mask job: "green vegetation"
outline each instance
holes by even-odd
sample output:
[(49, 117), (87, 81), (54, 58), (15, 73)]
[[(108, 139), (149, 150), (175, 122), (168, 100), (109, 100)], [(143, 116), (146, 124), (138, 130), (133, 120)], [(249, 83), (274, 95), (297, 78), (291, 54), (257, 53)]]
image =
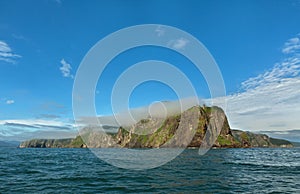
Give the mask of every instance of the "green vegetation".
[(140, 122), (143, 124), (147, 123), (151, 120), (147, 119), (142, 119)]
[(278, 139), (274, 138), (270, 138), (270, 141), (272, 144), (280, 146), (281, 145), (286, 145), (290, 144), (290, 142), (286, 140)]
[(84, 146), (82, 145), (86, 145), (85, 144), (81, 136), (77, 136), (75, 139), (74, 138), (70, 144), (70, 147), (76, 147), (79, 148)]
[(249, 142), (250, 140), (250, 139), (247, 133), (246, 132), (242, 132), (240, 136), (241, 136), (241, 139), (245, 142)]
[(228, 146), (232, 145), (232, 142), (231, 141), (227, 139), (222, 136), (218, 136), (217, 141), (221, 146)]
[[(36, 139), (20, 143), (20, 147), (33, 147), (46, 148), (50, 147), (61, 148), (72, 147), (76, 148), (87, 147), (83, 140), (90, 142), (89, 143), (88, 147), (113, 147), (142, 148), (172, 147), (179, 147), (188, 145), (188, 147), (198, 147), (205, 142), (203, 139), (207, 132), (209, 126), (211, 127), (207, 138), (211, 140), (214, 134), (219, 134), (215, 143), (213, 146), (220, 147), (292, 147), (291, 143), (285, 140), (270, 138), (268, 136), (260, 134), (255, 134), (238, 130), (231, 130), (224, 112), (220, 107), (209, 107), (206, 106), (202, 107), (193, 107), (180, 114), (170, 116), (163, 121), (160, 127), (155, 124), (159, 121), (155, 118), (151, 118), (143, 119), (133, 126), (131, 126), (127, 129), (134, 129), (140, 133), (143, 132), (154, 132), (151, 134), (147, 134), (141, 135), (128, 131), (124, 128), (120, 127), (117, 134), (106, 134), (100, 133), (92, 128), (87, 127), (84, 134), (75, 138), (65, 139)], [(199, 116), (197, 129), (194, 131), (190, 131), (191, 127), (196, 125), (193, 119), (195, 118), (195, 111), (199, 111)], [(176, 131), (180, 125), (184, 131)], [(218, 131), (217, 126), (222, 126), (221, 131)], [(225, 118), (225, 120), (216, 118), (220, 116)], [(117, 141), (117, 145), (113, 143)]]

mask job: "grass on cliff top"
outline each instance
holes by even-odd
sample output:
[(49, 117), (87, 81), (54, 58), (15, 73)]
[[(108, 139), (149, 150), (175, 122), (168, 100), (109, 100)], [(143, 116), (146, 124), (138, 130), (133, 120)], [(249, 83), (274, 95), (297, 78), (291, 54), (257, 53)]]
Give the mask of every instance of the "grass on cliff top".
[(227, 139), (222, 136), (218, 136), (217, 141), (220, 145), (231, 145), (232, 144), (230, 140)]
[(76, 138), (72, 140), (71, 145), (72, 146), (76, 147), (80, 147), (85, 144), (81, 136), (77, 136)]
[(273, 138), (270, 138), (270, 142), (274, 145), (280, 146), (281, 145), (289, 145), (292, 143), (286, 140)]
[(243, 142), (244, 141), (249, 142), (250, 140), (250, 138), (246, 132), (242, 132), (240, 136)]

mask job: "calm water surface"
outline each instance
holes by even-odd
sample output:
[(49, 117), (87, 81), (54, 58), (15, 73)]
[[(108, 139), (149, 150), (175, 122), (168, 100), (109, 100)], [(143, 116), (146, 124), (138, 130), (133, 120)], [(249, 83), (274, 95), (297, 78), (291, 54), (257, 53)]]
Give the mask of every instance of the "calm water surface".
[(186, 150), (179, 157), (163, 166), (154, 169), (138, 171), (117, 168), (106, 163), (97, 158), (87, 149), (32, 149), (0, 148), (0, 193), (110, 193), (143, 193), (147, 192), (154, 193), (269, 193), (300, 193), (300, 148), (282, 149), (274, 149), (270, 148), (266, 149), (220, 149), (210, 150), (205, 156), (199, 156), (196, 150)]

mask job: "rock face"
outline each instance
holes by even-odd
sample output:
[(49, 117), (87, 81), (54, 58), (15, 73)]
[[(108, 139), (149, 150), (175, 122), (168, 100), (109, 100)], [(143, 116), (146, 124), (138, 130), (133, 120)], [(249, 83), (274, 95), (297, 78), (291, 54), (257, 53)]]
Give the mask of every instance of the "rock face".
[(30, 147), (47, 148), (51, 147), (58, 148), (58, 147), (65, 148), (73, 147), (78, 148), (82, 147), (99, 148), (117, 147), (130, 148), (135, 148), (184, 147), (197, 147), (204, 146), (209, 147), (232, 148), (257, 147), (292, 147), (292, 145), (289, 141), (271, 138), (265, 135), (252, 133), (238, 130), (231, 130), (226, 116), (223, 110), (217, 107), (205, 107), (196, 106), (187, 110), (180, 114), (167, 117), (166, 119), (154, 118), (148, 118), (140, 120), (139, 122), (132, 126), (119, 128), (117, 134), (109, 134), (98, 132), (94, 129), (86, 128), (84, 133), (74, 139), (59, 139), (61, 140), (48, 139), (32, 140), (21, 143), (19, 147), (21, 148)]
[[(127, 130), (122, 127), (121, 126), (116, 136), (117, 143), (121, 145), (121, 147), (132, 148), (147, 148), (170, 147), (199, 147), (202, 143), (211, 144), (216, 147), (240, 147), (240, 145), (233, 137), (225, 114), (222, 109), (215, 107), (193, 107), (179, 115), (175, 115), (167, 118), (162, 124), (154, 133), (143, 135), (144, 134), (138, 135), (134, 130)], [(145, 124), (152, 123), (151, 119), (144, 119), (134, 126), (140, 126), (142, 121)], [(133, 127), (131, 129), (135, 129), (138, 127)]]
[(59, 139), (35, 139), (23, 142), (19, 145), (19, 148), (85, 148), (87, 147), (80, 136), (75, 137), (77, 138)]
[(232, 133), (234, 137), (241, 145), (241, 147), (293, 147), (292, 143), (286, 140), (272, 138), (264, 134), (256, 134), (245, 131), (236, 130), (232, 130)]
[(111, 134), (107, 134), (102, 131), (95, 129), (97, 128), (92, 128), (88, 127), (84, 132), (81, 132), (81, 136), (77, 136), (77, 138), (80, 137), (82, 141), (84, 141), (86, 146), (90, 148), (106, 148), (119, 147), (119, 145), (116, 145), (114, 140), (114, 136)]

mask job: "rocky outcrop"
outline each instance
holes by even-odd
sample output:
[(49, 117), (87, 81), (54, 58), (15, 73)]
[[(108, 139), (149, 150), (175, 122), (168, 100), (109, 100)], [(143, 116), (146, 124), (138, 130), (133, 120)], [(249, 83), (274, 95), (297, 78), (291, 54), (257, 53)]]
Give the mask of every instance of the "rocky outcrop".
[(19, 146), (19, 148), (85, 148), (87, 147), (80, 136), (75, 137), (77, 138), (59, 139), (35, 139), (27, 141), (22, 142)]
[(147, 124), (148, 123), (153, 123), (151, 118), (141, 120), (134, 126), (128, 129), (121, 127), (120, 128), (115, 138), (121, 147), (134, 148), (147, 148), (170, 147), (198, 147), (202, 144), (213, 144), (207, 146), (224, 147), (240, 147), (240, 145), (233, 137), (225, 114), (222, 109), (215, 107), (201, 107), (197, 106), (189, 109), (181, 114), (168, 117), (155, 132), (148, 134), (140, 134), (135, 131), (143, 124), (145, 129)]
[(62, 139), (58, 140), (52, 139), (37, 139), (24, 142), (20, 144), (19, 148), (30, 147), (47, 148), (52, 147), (56, 148), (60, 147), (63, 148), (75, 147), (104, 148), (116, 147), (127, 148), (136, 148), (187, 147), (198, 147), (203, 146), (208, 147), (231, 148), (264, 147), (292, 147), (291, 143), (285, 140), (274, 139), (262, 134), (258, 134), (237, 130), (231, 130), (226, 116), (223, 110), (218, 107), (205, 107), (195, 106), (177, 115), (169, 116), (165, 119), (159, 118), (150, 118), (143, 119), (134, 125), (127, 127), (119, 127), (117, 134), (107, 134), (96, 128), (87, 127), (81, 132), (81, 136), (78, 136), (74, 139)]
[(241, 145), (241, 147), (293, 147), (292, 143), (286, 140), (272, 138), (264, 134), (255, 134), (250, 132), (238, 130), (232, 130), (232, 133), (234, 137)]
[(81, 138), (85, 143), (86, 146), (90, 148), (113, 148), (120, 147), (120, 146), (115, 144), (115, 142), (114, 135), (105, 133), (103, 131), (93, 127), (88, 127), (84, 129), (85, 130), (80, 132), (81, 136), (76, 136)]

